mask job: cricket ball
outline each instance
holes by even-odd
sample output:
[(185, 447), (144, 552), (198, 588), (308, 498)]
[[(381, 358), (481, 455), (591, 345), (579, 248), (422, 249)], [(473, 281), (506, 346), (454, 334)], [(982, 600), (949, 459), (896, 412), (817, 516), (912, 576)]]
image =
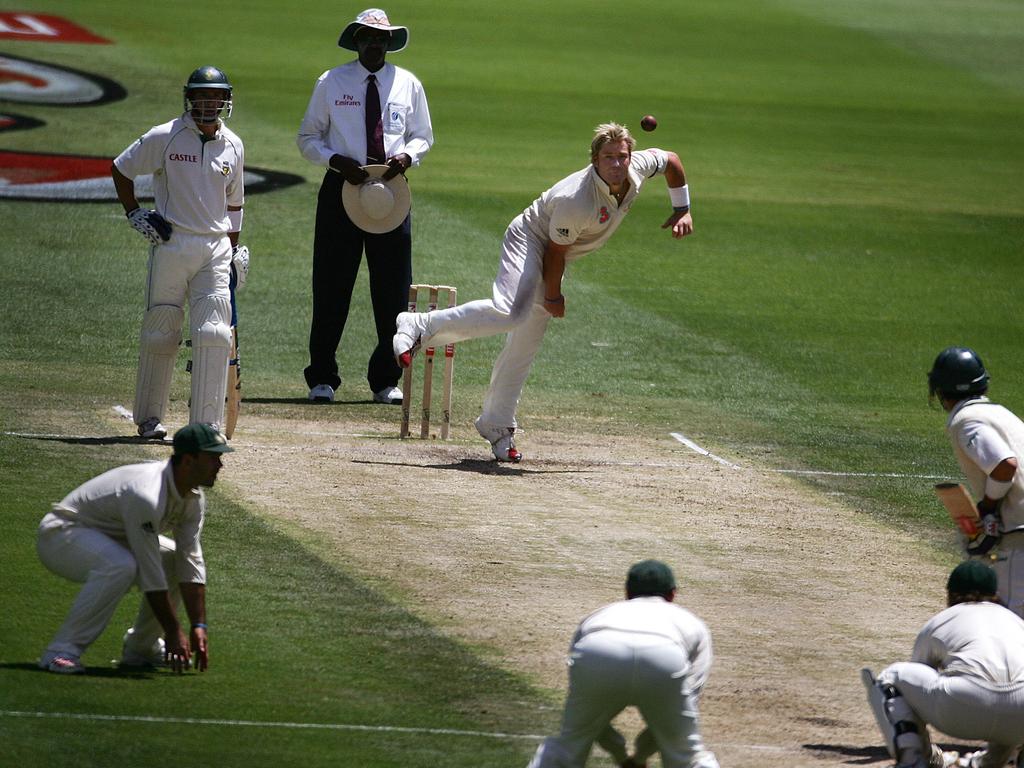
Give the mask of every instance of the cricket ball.
[(640, 122), (641, 128), (645, 131), (649, 132), (654, 131), (657, 127), (657, 119), (652, 115), (645, 115)]

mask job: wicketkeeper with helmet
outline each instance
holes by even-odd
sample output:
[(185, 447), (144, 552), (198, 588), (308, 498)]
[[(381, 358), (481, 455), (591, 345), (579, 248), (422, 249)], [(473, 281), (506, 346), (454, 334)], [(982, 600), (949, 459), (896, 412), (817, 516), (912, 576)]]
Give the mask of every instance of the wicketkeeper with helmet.
[[(162, 422), (167, 410), (171, 380), (180, 342), (186, 299), (188, 303), (193, 355), (189, 423), (209, 423), (220, 429), (224, 424), (226, 386), (232, 338), (229, 282), (234, 268), (240, 289), (248, 270), (249, 250), (237, 244), (242, 223), (244, 150), (241, 139), (223, 123), (232, 113), (233, 89), (223, 70), (207, 65), (193, 71), (184, 85), (184, 114), (151, 129), (114, 159), (111, 171), (119, 199), (131, 225), (150, 243), (145, 312), (140, 339), (140, 353), (133, 413), (141, 437), (162, 438), (168, 433)], [(143, 209), (136, 198), (135, 178), (152, 173), (155, 210)]]
[(984, 532), (968, 544), (967, 555), (990, 559), (998, 577), (1000, 599), (1011, 610), (1024, 619), (1024, 474), (1018, 471), (1024, 450), (1024, 422), (1006, 408), (990, 401), (986, 396), (990, 377), (980, 358), (973, 350), (963, 347), (949, 347), (938, 355), (928, 375), (930, 395), (938, 400), (949, 415), (946, 430), (968, 485), (978, 499), (977, 506)]

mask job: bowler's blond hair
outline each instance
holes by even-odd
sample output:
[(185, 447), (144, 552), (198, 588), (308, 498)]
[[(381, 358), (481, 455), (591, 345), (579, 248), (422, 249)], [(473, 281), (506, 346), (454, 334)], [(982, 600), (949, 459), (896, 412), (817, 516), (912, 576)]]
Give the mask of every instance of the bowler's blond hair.
[(594, 130), (594, 136), (591, 146), (591, 158), (592, 162), (596, 161), (599, 152), (602, 146), (610, 142), (616, 142), (627, 141), (629, 148), (631, 154), (635, 148), (636, 141), (626, 126), (613, 122), (597, 125)]

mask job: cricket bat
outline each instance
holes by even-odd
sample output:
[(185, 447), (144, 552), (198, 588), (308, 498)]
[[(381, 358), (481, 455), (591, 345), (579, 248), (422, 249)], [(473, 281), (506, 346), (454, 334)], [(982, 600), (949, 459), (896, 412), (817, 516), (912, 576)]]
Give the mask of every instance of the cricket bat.
[(224, 434), (226, 438), (231, 439), (236, 425), (239, 413), (241, 400), (241, 371), (238, 347), (237, 308), (235, 295), (236, 291), (232, 287), (230, 294), (232, 317), (232, 341), (227, 378), (225, 416)]
[(238, 419), (241, 400), (241, 373), (238, 349), (238, 336), (237, 327), (232, 327), (232, 346), (228, 369), (224, 434), (229, 440), (232, 436)]
[(946, 508), (952, 520), (962, 532), (971, 539), (978, 535), (980, 519), (975, 505), (968, 491), (962, 484), (947, 482), (935, 484), (935, 491), (941, 501)]

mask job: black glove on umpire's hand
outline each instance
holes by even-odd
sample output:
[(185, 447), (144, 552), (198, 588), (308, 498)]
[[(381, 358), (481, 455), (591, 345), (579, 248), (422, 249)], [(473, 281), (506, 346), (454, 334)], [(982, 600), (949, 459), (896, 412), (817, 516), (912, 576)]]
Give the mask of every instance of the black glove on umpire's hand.
[(369, 173), (362, 168), (358, 163), (350, 158), (339, 154), (335, 154), (330, 158), (329, 167), (342, 175), (346, 182), (355, 185), (359, 185), (368, 178)]

